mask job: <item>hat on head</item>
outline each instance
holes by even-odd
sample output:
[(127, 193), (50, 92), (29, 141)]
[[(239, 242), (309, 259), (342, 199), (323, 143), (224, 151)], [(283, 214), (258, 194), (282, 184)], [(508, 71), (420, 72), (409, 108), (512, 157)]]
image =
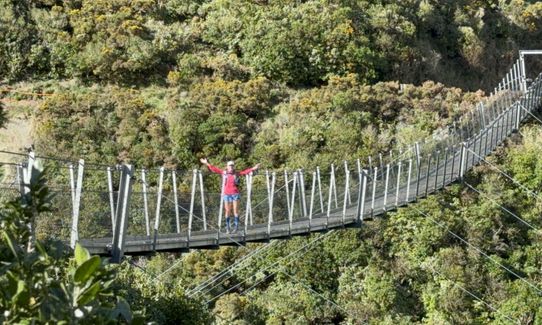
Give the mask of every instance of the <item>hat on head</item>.
[(234, 166), (235, 165), (234, 161), (228, 161), (227, 164), (227, 166)]

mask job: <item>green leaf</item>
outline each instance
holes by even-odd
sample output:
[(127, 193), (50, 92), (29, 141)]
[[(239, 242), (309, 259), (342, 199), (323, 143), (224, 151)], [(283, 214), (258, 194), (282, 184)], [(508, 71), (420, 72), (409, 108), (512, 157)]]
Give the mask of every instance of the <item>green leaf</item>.
[(16, 258), (18, 260), (19, 260), (19, 256), (22, 252), (21, 248), (17, 244), (10, 234), (6, 232), (3, 232), (4, 237), (11, 251)]
[(75, 249), (75, 259), (78, 266), (82, 265), (85, 262), (90, 259), (90, 255), (89, 251), (78, 243), (77, 242)]
[(83, 292), (80, 296), (77, 301), (77, 305), (80, 306), (84, 305), (95, 299), (97, 295), (101, 288), (100, 283), (96, 282), (89, 288)]
[(13, 295), (12, 302), (13, 304), (17, 304), (23, 306), (24, 306), (28, 305), (29, 297), (30, 296), (25, 282), (21, 280), (19, 280), (17, 284), (17, 292), (14, 297)]
[(101, 261), (99, 256), (94, 256), (79, 266), (76, 271), (74, 277), (74, 281), (77, 283), (82, 283), (88, 280), (96, 270), (100, 267)]
[(8, 271), (6, 275), (8, 279), (8, 284), (7, 288), (8, 292), (11, 296), (15, 296), (17, 292), (17, 288), (19, 280), (19, 278), (14, 274), (10, 271)]
[(118, 318), (118, 316), (122, 316), (128, 323), (131, 323), (132, 319), (132, 313), (129, 304), (121, 297), (117, 297), (118, 301), (116, 306), (115, 308), (111, 313), (113, 318)]
[(44, 258), (48, 258), (49, 257), (47, 251), (39, 241), (36, 241), (35, 246), (38, 251), (39, 251), (40, 255), (44, 257)]

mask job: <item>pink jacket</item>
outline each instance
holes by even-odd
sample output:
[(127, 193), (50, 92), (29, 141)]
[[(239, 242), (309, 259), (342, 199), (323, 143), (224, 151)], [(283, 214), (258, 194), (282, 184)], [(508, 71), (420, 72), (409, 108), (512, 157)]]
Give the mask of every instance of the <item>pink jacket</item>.
[(211, 172), (224, 175), (226, 178), (224, 190), (224, 195), (234, 195), (239, 193), (239, 191), (236, 184), (235, 183), (235, 177), (236, 175), (241, 176), (246, 175), (255, 170), (254, 168), (249, 168), (244, 170), (237, 173), (227, 173), (226, 170), (223, 170), (217, 167), (210, 164), (209, 163), (208, 168)]

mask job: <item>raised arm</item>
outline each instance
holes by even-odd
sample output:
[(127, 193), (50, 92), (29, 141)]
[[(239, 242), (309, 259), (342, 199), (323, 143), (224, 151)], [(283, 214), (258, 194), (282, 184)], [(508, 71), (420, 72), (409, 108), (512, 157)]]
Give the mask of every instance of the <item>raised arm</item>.
[(250, 173), (251, 172), (258, 170), (260, 166), (260, 163), (257, 164), (253, 167), (246, 169), (240, 172), (239, 171), (239, 175), (245, 175)]
[(208, 162), (207, 158), (201, 158), (200, 161), (202, 164), (206, 165), (209, 170), (214, 173), (221, 174), (225, 173), (224, 172), (223, 170), (217, 167), (212, 165)]

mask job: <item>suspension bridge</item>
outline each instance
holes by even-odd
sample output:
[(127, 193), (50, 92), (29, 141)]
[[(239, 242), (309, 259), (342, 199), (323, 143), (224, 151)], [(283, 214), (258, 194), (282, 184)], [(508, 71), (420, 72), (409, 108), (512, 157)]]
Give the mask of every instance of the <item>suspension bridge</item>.
[(4, 155), (25, 155), (26, 162), (3, 164), (13, 169), (14, 181), (3, 191), (12, 191), (14, 196), (28, 191), (30, 171), (38, 158), (45, 162), (60, 175), (58, 183), (49, 186), (56, 195), (53, 205), (62, 216), (49, 222), (50, 228), (73, 247), (79, 242), (94, 254), (110, 256), (114, 262), (120, 261), (123, 255), (143, 255), (161, 251), (185, 251), (191, 249), (212, 249), (225, 245), (239, 245), (249, 242), (260, 242), (346, 227), (357, 227), (367, 220), (413, 202), (462, 179), (468, 170), (485, 161), (488, 156), (525, 121), (535, 116), (542, 103), (542, 75), (528, 81), (525, 65), (525, 56), (542, 54), (542, 51), (520, 51), (520, 57), (489, 96), (464, 115), (445, 128), (437, 131), (431, 138), (400, 150), (313, 170), (268, 170), (245, 176), (242, 200), (243, 210), (239, 232), (233, 234), (225, 232), (220, 183), (222, 177), (201, 170), (137, 169), (132, 165), (108, 166), (104, 164), (86, 162), (82, 159), (76, 162), (54, 157), (41, 157), (33, 152), (24, 154), (0, 151)]

